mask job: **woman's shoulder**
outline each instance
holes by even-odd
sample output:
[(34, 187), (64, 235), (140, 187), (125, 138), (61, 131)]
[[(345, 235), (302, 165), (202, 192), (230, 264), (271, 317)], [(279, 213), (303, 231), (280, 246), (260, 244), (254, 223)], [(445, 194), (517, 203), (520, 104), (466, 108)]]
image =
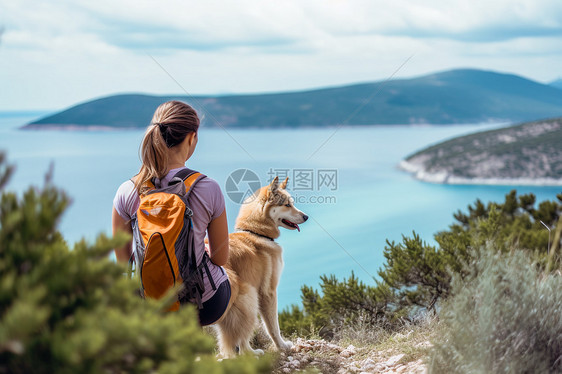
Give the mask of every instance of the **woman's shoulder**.
[(198, 181), (193, 190), (194, 195), (195, 195), (209, 215), (209, 220), (215, 219), (217, 217), (225, 210), (225, 200), (219, 185), (213, 178), (206, 176)]
[(125, 219), (130, 219), (138, 207), (139, 198), (132, 180), (127, 180), (121, 184), (117, 190), (113, 203), (114, 207), (121, 217)]
[(217, 181), (210, 177), (205, 175), (205, 176), (198, 181), (195, 186), (194, 190), (200, 191), (202, 192), (204, 191), (210, 194), (215, 194), (219, 193), (222, 194), (220, 187), (220, 186)]
[(203, 184), (201, 185), (207, 186), (220, 187), (217, 181), (211, 177), (208, 176), (203, 173), (200, 174), (203, 174), (203, 178), (200, 179), (198, 183), (199, 184)]
[(132, 179), (130, 179), (125, 181), (118, 187), (117, 191), (117, 195), (129, 195), (136, 190), (135, 189), (134, 183)]

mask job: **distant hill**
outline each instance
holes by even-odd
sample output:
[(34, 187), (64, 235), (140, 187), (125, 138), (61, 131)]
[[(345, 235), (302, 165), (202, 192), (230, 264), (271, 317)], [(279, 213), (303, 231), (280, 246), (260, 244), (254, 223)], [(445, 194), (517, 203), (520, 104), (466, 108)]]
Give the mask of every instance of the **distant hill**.
[(550, 83), (550, 85), (559, 89), (562, 89), (562, 78), (561, 78), (559, 79), (558, 79)]
[(83, 103), (33, 122), (25, 127), (32, 128), (66, 127), (70, 126), (143, 127), (147, 126), (156, 107), (165, 100), (176, 99), (186, 101), (205, 114), (205, 126), (281, 128), (282, 127), (352, 125), (395, 124), (423, 124), (475, 123), (497, 121), (521, 121), (562, 115), (562, 90), (514, 75), (478, 70), (464, 69), (443, 72), (411, 79), (405, 79), (296, 92), (208, 97), (166, 96), (137, 95), (133, 94), (111, 96)]
[(408, 157), (400, 166), (405, 170), (414, 173), (416, 178), (429, 182), (459, 184), (517, 184), (562, 185), (562, 117), (525, 123), (515, 126), (458, 137), (427, 148)]

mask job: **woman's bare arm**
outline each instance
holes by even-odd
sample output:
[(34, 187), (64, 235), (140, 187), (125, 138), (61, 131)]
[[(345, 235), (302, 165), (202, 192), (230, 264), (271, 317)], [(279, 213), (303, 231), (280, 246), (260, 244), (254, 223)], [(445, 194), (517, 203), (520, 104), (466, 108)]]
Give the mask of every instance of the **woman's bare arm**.
[[(132, 233), (132, 229), (128, 221), (122, 218), (117, 212), (115, 208), (113, 208), (112, 215), (112, 231), (114, 236), (117, 231), (122, 231)], [(114, 251), (118, 262), (125, 262), (129, 261), (132, 251), (132, 240), (127, 243), (127, 244), (120, 248), (115, 248)]]
[(212, 262), (218, 266), (222, 266), (226, 264), (229, 256), (229, 243), (227, 219), (226, 215), (226, 211), (225, 209), (221, 215), (210, 222), (208, 226), (208, 232), (210, 251), (210, 257)]

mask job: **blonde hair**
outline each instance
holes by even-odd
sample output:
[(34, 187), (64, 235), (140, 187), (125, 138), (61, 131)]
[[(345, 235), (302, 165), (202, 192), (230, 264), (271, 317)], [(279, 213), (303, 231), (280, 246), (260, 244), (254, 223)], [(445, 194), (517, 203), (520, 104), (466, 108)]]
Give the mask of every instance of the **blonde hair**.
[(135, 187), (140, 196), (147, 192), (149, 188), (146, 184), (154, 178), (163, 178), (168, 171), (168, 149), (179, 145), (189, 133), (197, 132), (200, 123), (199, 118), (195, 110), (187, 104), (179, 101), (169, 101), (162, 104), (156, 109), (151, 122), (146, 131), (139, 151), (142, 164), (139, 173), (135, 176), (134, 181)]

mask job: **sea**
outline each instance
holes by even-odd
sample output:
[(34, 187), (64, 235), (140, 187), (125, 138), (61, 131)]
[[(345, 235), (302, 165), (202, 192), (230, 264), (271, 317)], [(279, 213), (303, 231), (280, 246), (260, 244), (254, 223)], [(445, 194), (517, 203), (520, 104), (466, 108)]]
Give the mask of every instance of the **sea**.
[[(271, 130), (206, 128), (204, 123), (200, 130), (198, 147), (186, 166), (202, 172), (219, 183), (225, 197), (229, 229), (233, 231), (241, 200), (259, 185), (267, 184), (275, 175), (289, 177), (288, 190), (294, 195), (296, 206), (310, 217), (298, 230), (283, 230), (278, 242), (283, 246), (284, 268), (279, 287), (279, 310), (300, 302), (302, 285), (319, 288), (321, 275), (334, 275), (342, 280), (354, 274), (366, 284), (373, 285), (385, 260), (383, 254), (387, 241), (399, 242), (414, 232), (430, 245), (435, 245), (434, 234), (454, 223), (453, 213), (464, 210), (477, 199), (484, 201), (503, 201), (505, 194), (515, 188), (519, 194), (534, 193), (539, 201), (556, 199), (556, 194), (562, 192), (562, 187), (495, 185), (452, 185), (432, 184), (416, 180), (396, 166), (408, 155), (427, 146), (457, 136), (508, 125), (503, 124), (441, 125), (408, 125), (282, 129)], [(52, 166), (52, 181), (67, 192), (73, 202), (58, 225), (69, 244), (84, 239), (92, 243), (100, 233), (111, 234), (112, 201), (119, 185), (137, 173), (140, 166), (138, 151), (144, 130), (78, 130), (22, 131), (19, 127), (47, 113), (42, 111), (28, 112), (0, 112), (0, 150), (6, 151), (8, 160), (16, 169), (6, 189), (22, 194), (30, 186), (41, 187)]]

